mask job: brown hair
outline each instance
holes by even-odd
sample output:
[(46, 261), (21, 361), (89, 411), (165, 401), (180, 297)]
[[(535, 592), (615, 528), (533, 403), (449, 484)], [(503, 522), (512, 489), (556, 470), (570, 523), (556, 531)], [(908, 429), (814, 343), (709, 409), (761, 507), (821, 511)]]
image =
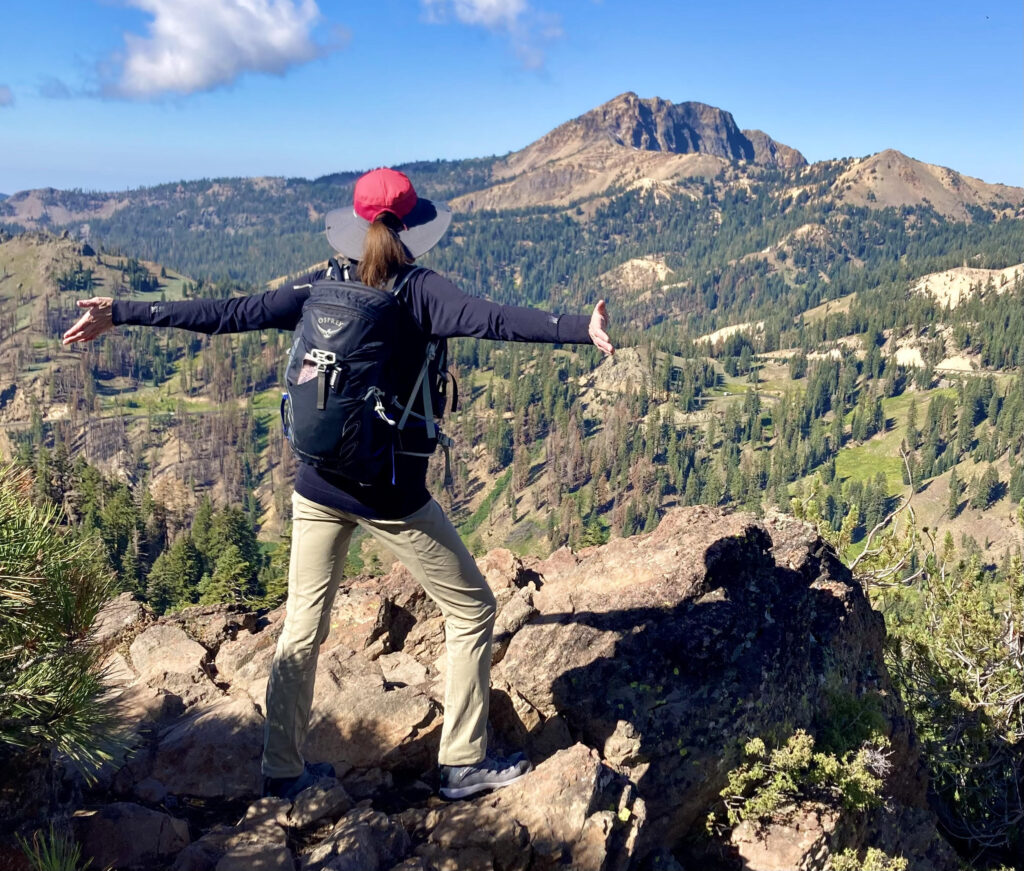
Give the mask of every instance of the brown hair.
[(385, 212), (372, 222), (367, 231), (363, 244), (362, 256), (358, 265), (359, 278), (363, 283), (373, 287), (383, 288), (386, 282), (395, 274), (402, 265), (412, 262), (409, 253), (395, 231), (401, 226), (397, 218), (390, 213)]

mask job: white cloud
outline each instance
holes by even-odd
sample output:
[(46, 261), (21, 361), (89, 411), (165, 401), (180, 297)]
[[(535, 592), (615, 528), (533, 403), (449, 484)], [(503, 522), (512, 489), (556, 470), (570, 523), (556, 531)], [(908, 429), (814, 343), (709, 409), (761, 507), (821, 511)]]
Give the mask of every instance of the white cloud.
[(554, 16), (537, 13), (531, 9), (526, 0), (421, 0), (430, 21), (437, 23), (445, 21), (452, 16), (461, 23), (506, 33), (509, 37), (514, 50), (524, 65), (531, 68), (540, 68), (544, 62), (542, 44), (563, 35), (558, 21)]
[(465, 24), (480, 25), (491, 28), (500, 27), (513, 27), (526, 10), (526, 3), (521, 0), (452, 0), (453, 11), (456, 17)]
[(185, 95), (214, 89), (231, 83), (247, 71), (282, 75), (291, 67), (311, 60), (331, 49), (313, 40), (312, 32), (322, 16), (315, 0), (123, 0), (129, 5), (139, 8), (153, 16), (147, 37), (126, 32), (124, 54), (115, 59), (116, 73), (103, 89), (107, 95), (135, 99), (153, 98), (168, 94)]
[(15, 101), (14, 95), (10, 87), (5, 85), (0, 85), (0, 108), (13, 106)]

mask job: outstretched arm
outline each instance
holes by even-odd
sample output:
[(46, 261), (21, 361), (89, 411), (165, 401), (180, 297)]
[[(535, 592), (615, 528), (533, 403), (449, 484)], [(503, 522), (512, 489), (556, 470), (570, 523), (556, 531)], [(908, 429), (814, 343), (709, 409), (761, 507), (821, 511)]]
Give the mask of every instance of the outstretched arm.
[(603, 300), (599, 302), (592, 315), (557, 315), (531, 308), (505, 305), (465, 294), (446, 278), (430, 271), (425, 271), (422, 278), (416, 277), (412, 280), (413, 307), (421, 325), (431, 334), (443, 338), (463, 336), (510, 341), (576, 343), (592, 343), (606, 354), (614, 353), (606, 330), (608, 322), (607, 309)]
[(119, 324), (128, 324), (173, 327), (210, 334), (232, 333), (271, 328), (294, 329), (301, 315), (302, 306), (309, 294), (308, 282), (301, 280), (299, 286), (289, 285), (275, 290), (249, 296), (215, 300), (202, 299), (168, 302), (115, 301), (103, 296), (77, 302), (78, 307), (87, 309), (82, 316), (64, 335), (63, 344), (91, 340)]

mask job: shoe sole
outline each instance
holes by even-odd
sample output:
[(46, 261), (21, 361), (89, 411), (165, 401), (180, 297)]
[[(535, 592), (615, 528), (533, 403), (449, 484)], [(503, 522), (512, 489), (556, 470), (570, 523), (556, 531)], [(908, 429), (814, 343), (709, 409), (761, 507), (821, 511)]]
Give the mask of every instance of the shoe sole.
[(497, 784), (475, 784), (463, 787), (447, 788), (442, 788), (438, 791), (442, 797), (448, 799), (462, 799), (483, 792), (503, 788), (517, 782), (522, 779), (531, 772), (527, 771), (515, 777)]

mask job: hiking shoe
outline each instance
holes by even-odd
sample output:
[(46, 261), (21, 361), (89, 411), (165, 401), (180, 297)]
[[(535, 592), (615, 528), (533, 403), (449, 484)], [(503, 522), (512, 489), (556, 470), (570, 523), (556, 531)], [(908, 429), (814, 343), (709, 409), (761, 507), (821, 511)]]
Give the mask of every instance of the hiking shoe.
[(440, 795), (448, 799), (460, 799), (485, 791), (505, 787), (521, 779), (532, 769), (531, 763), (520, 752), (508, 758), (486, 758), (478, 764), (463, 766), (440, 766), (441, 778)]
[(335, 771), (331, 763), (310, 763), (306, 762), (302, 774), (292, 778), (273, 778), (265, 777), (263, 781), (263, 797), (277, 797), (292, 801), (304, 790), (314, 785), (321, 779), (335, 777)]

